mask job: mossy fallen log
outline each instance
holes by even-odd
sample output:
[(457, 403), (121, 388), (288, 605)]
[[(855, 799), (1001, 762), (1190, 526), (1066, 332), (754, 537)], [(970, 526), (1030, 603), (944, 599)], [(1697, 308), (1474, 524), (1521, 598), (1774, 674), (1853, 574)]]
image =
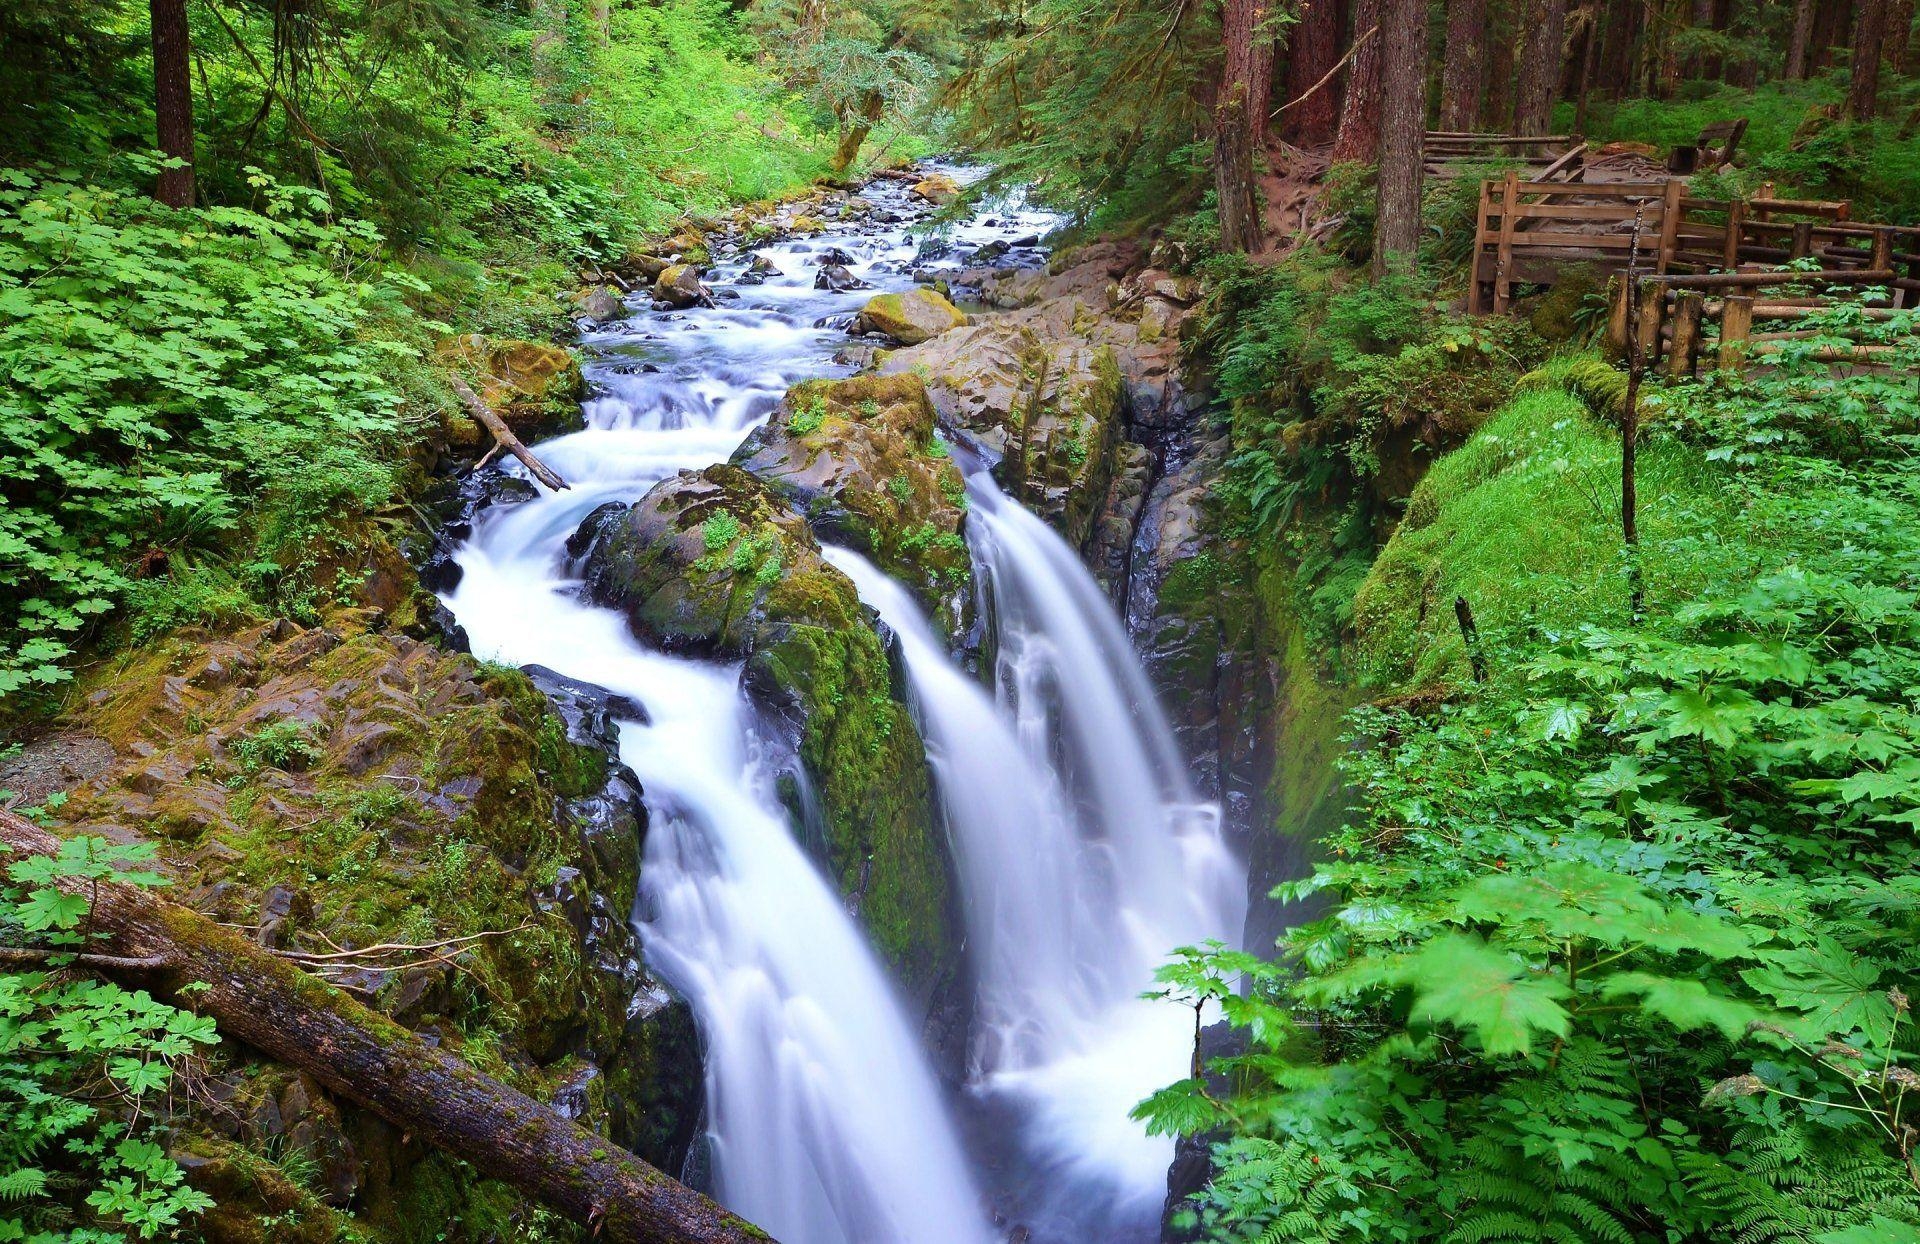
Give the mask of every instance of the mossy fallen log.
[[(311, 1076), (335, 1093), (549, 1205), (613, 1244), (742, 1244), (770, 1237), (636, 1157), (516, 1090), (489, 1078), (282, 958), (205, 916), (136, 887), (104, 883), (93, 891), (93, 929), (109, 935), (91, 968), (173, 996), (178, 1004), (213, 1018), (222, 1033)], [(53, 853), (59, 839), (18, 816), (0, 810), (0, 845), (15, 856)], [(194, 982), (205, 988), (180, 992)]]

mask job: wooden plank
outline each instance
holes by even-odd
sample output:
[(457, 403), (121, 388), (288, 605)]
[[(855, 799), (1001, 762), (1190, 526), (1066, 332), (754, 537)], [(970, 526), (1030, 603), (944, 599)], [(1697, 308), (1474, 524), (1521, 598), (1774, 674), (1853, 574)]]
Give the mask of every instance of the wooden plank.
[(1532, 249), (1543, 247), (1560, 247), (1602, 250), (1628, 250), (1633, 244), (1629, 233), (1588, 233), (1542, 230), (1530, 230), (1515, 233), (1512, 238), (1516, 244)]
[(1797, 222), (1792, 228), (1788, 262), (1796, 262), (1809, 256), (1812, 245), (1812, 225), (1807, 222)]
[(1680, 205), (1684, 192), (1684, 183), (1678, 179), (1669, 179), (1663, 196), (1658, 249), (1656, 253), (1656, 273), (1666, 273), (1672, 258), (1674, 237), (1680, 225), (1684, 212)]
[(1631, 221), (1635, 215), (1634, 206), (1627, 204), (1568, 204), (1535, 202), (1519, 204), (1512, 208), (1513, 215), (1522, 218), (1617, 221)]
[(1621, 358), (1626, 356), (1629, 340), (1628, 336), (1630, 288), (1625, 276), (1615, 275), (1609, 281), (1609, 316), (1604, 342), (1604, 352), (1610, 358)]
[(1582, 158), (1587, 148), (1587, 144), (1583, 142), (1576, 145), (1554, 161), (1539, 175), (1538, 180), (1542, 182), (1553, 181), (1556, 175), (1566, 170)]
[(1770, 216), (1775, 212), (1827, 216), (1837, 220), (1847, 220), (1850, 214), (1850, 201), (1825, 201), (1780, 199), (1762, 195), (1749, 200), (1752, 207), (1765, 211)]
[(1489, 182), (1483, 179), (1481, 183), (1476, 235), (1474, 250), (1475, 259), (1472, 288), (1470, 294), (1470, 312), (1475, 315), (1487, 315), (1491, 309), (1491, 300), (1481, 278), (1482, 256), (1488, 241), (1491, 202)]
[(1518, 203), (1518, 183), (1517, 173), (1509, 171), (1502, 182), (1500, 204), (1502, 216), (1494, 278), (1493, 299), (1494, 314), (1504, 313), (1507, 308), (1510, 291), (1508, 281), (1512, 259), (1515, 225), (1510, 209)]
[(1727, 222), (1724, 232), (1724, 243), (1720, 266), (1729, 270), (1737, 268), (1739, 263), (1739, 248), (1743, 237), (1747, 204), (1743, 201), (1736, 201), (1729, 205)]
[(1726, 298), (1721, 315), (1721, 330), (1718, 357), (1719, 368), (1738, 371), (1745, 369), (1755, 301), (1749, 296), (1736, 295)]
[(1521, 182), (1517, 188), (1523, 194), (1551, 194), (1564, 195), (1574, 193), (1583, 198), (1623, 198), (1649, 200), (1659, 200), (1665, 194), (1662, 183), (1581, 183), (1575, 191), (1566, 183)]
[(1808, 272), (1752, 272), (1697, 275), (1665, 275), (1642, 278), (1672, 288), (1716, 289), (1749, 288), (1802, 283), (1821, 284), (1880, 284), (1905, 285), (1892, 272), (1863, 270), (1821, 270)]

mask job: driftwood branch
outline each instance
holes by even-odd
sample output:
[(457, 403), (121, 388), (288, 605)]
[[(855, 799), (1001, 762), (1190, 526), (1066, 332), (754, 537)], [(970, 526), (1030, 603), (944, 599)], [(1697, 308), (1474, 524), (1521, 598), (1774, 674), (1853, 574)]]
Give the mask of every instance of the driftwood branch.
[(473, 390), (462, 377), (453, 374), (451, 381), (456, 391), (473, 416), (493, 437), (498, 444), (516, 457), (541, 484), (554, 491), (565, 490), (570, 486), (534, 455), (517, 437), (507, 425)]
[[(612, 1244), (744, 1244), (767, 1241), (767, 1235), (610, 1142), (518, 1091), (489, 1078), (282, 958), (205, 916), (132, 885), (75, 883), (73, 891), (94, 894), (92, 928), (109, 936), (114, 954), (97, 958), (161, 963), (139, 983), (213, 1019), (224, 1034), (311, 1076), (335, 1093), (545, 1203)], [(0, 810), (0, 849), (23, 855), (52, 854), (59, 839), (16, 815)]]

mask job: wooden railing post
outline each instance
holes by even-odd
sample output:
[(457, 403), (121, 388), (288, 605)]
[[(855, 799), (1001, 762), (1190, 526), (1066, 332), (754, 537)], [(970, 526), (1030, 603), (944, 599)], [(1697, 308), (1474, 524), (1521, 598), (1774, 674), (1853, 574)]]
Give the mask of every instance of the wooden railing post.
[(1682, 290), (1676, 293), (1673, 320), (1673, 333), (1667, 367), (1668, 376), (1675, 379), (1689, 377), (1694, 373), (1702, 318), (1704, 298), (1698, 291)]
[(1641, 367), (1651, 369), (1659, 359), (1666, 295), (1665, 287), (1657, 281), (1641, 281), (1638, 293), (1638, 343)]
[(1610, 358), (1625, 358), (1629, 352), (1630, 284), (1624, 275), (1616, 275), (1610, 279), (1609, 288), (1610, 307), (1603, 352)]
[(1739, 250), (1743, 237), (1747, 207), (1745, 200), (1734, 200), (1729, 205), (1726, 236), (1723, 244), (1722, 267), (1728, 271), (1736, 270), (1739, 265)]
[(1519, 204), (1518, 173), (1510, 169), (1505, 175), (1502, 189), (1501, 222), (1494, 275), (1493, 310), (1496, 315), (1506, 311), (1510, 295), (1509, 278), (1514, 236), (1517, 226), (1515, 211)]
[(1656, 258), (1655, 272), (1660, 275), (1667, 272), (1674, 256), (1676, 238), (1684, 211), (1682, 204), (1684, 193), (1684, 182), (1677, 178), (1669, 178), (1666, 184), (1663, 200), (1659, 247)]
[(1798, 221), (1793, 224), (1792, 229), (1789, 256), (1789, 262), (1797, 261), (1805, 258), (1811, 253), (1813, 221)]
[(1868, 269), (1876, 271), (1892, 271), (1892, 251), (1893, 235), (1889, 228), (1882, 227), (1875, 229), (1872, 240)]
[(1718, 365), (1722, 370), (1743, 371), (1747, 361), (1749, 339), (1753, 317), (1754, 300), (1751, 296), (1729, 295), (1723, 302), (1718, 358)]
[(1489, 262), (1486, 252), (1490, 217), (1492, 208), (1491, 181), (1483, 178), (1481, 182), (1475, 241), (1471, 268), (1470, 313), (1476, 315), (1485, 315), (1491, 310), (1491, 292), (1483, 278), (1483, 270)]

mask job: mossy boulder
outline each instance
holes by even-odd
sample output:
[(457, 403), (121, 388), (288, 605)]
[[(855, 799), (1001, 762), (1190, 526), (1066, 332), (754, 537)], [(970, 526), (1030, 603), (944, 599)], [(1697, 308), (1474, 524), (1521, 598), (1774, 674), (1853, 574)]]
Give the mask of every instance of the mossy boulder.
[[(435, 350), (440, 359), (469, 377), (478, 395), (524, 440), (537, 440), (585, 426), (579, 404), (585, 390), (580, 365), (570, 349), (523, 340), (464, 334), (444, 339)], [(459, 451), (478, 449), (488, 439), (479, 425), (462, 412), (450, 419), (445, 430), (449, 444)]]
[(883, 375), (921, 374), (940, 417), (1001, 458), (995, 472), (1002, 485), (1079, 547), (1086, 547), (1106, 499), (1125, 422), (1126, 387), (1114, 349), (1075, 335), (1046, 336), (1033, 325), (997, 320), (947, 333), (914, 349), (895, 352), (881, 366)]
[(825, 561), (807, 520), (770, 484), (735, 465), (720, 465), (662, 480), (634, 507), (607, 506), (591, 515), (572, 543), (592, 597), (623, 612), (638, 635), (664, 648), (745, 663), (745, 683), (758, 702), (790, 722), (824, 817), (826, 864), (885, 954), (916, 992), (949, 978), (955, 961), (948, 865), (935, 820), (923, 744), (899, 693), (887, 651), (851, 580)]
[(943, 295), (930, 289), (917, 288), (905, 292), (881, 294), (872, 299), (863, 307), (856, 320), (855, 327), (858, 332), (880, 334), (902, 345), (917, 345), (953, 328), (964, 326), (968, 318)]
[(656, 298), (670, 306), (681, 309), (697, 306), (711, 306), (712, 297), (701, 280), (698, 267), (691, 263), (676, 263), (662, 270), (654, 282), (653, 291)]
[[(80, 688), (71, 729), (112, 753), (71, 790), (62, 832), (156, 842), (176, 898), (275, 947), (320, 950), (493, 933), (460, 949), (456, 961), (336, 971), (334, 984), (491, 1074), (543, 1100), (555, 1101), (584, 1076), (599, 1086), (575, 1117), (668, 1166), (690, 1141), (704, 1092), (689, 1009), (646, 976), (627, 916), (635, 899), (645, 806), (609, 754), (605, 714), (556, 710), (529, 678), (369, 626), (370, 611), (339, 611), (322, 627), (279, 622), (230, 633), (180, 632), (130, 654)], [(303, 1152), (319, 1165), (316, 1193), (383, 1238), (412, 1239), (402, 1207), (424, 1195), (417, 1181), (437, 1169), (461, 1203), (480, 1185), (465, 1166), (434, 1167), (383, 1122), (244, 1049), (231, 1048), (217, 1065), (209, 1097), (227, 1105), (181, 1115), (181, 1145), (206, 1156), (192, 1176), (224, 1198), (236, 1160), (272, 1166), (262, 1154)], [(258, 1221), (285, 1208), (270, 1170), (243, 1180), (254, 1191), (209, 1219), (209, 1239), (296, 1239)], [(644, 993), (661, 994), (660, 1004), (638, 1012), (628, 1002)]]
[(935, 412), (923, 382), (914, 375), (803, 382), (791, 389), (770, 420), (749, 437), (732, 459), (806, 516), (819, 538), (856, 548), (906, 584), (953, 630), (962, 623), (970, 594), (970, 556), (961, 532), (965, 517), (964, 482), (937, 433)]
[(933, 173), (915, 184), (910, 189), (913, 194), (927, 202), (940, 206), (945, 206), (959, 197), (962, 189), (954, 179), (943, 173)]

